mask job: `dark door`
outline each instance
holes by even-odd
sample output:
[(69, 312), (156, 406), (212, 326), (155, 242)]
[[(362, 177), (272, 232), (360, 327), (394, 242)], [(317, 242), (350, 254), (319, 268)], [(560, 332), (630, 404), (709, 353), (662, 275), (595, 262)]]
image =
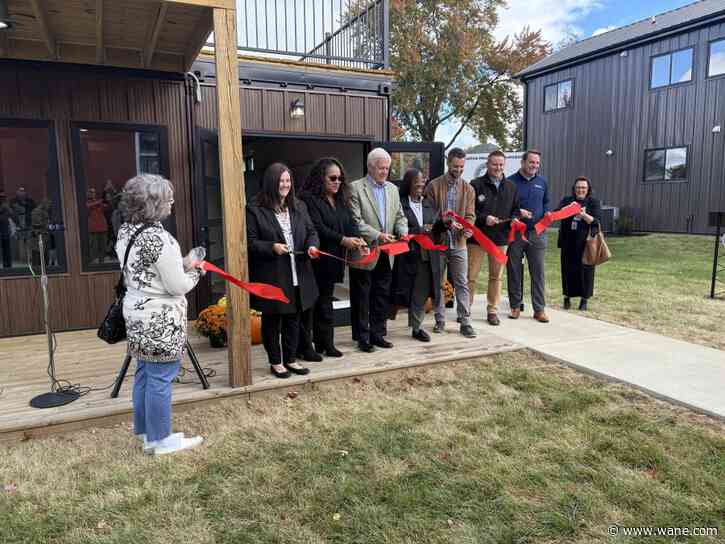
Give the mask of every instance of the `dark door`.
[(389, 180), (397, 185), (403, 177), (405, 171), (411, 168), (416, 168), (422, 171), (426, 179), (432, 179), (444, 174), (444, 145), (439, 142), (426, 143), (416, 142), (371, 142), (371, 148), (380, 147), (388, 151), (392, 159)]
[[(217, 132), (197, 127), (195, 134), (195, 180), (194, 199), (195, 245), (203, 245), (207, 251), (206, 261), (224, 269), (224, 246), (221, 185), (219, 163), (219, 148)], [(215, 302), (227, 293), (225, 282), (217, 274), (205, 274), (196, 289), (198, 308), (202, 309)]]

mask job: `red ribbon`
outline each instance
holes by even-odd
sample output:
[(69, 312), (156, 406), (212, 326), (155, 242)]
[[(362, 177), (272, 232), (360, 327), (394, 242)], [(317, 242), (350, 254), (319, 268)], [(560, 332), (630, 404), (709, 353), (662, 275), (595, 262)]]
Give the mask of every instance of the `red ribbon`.
[(508, 244), (514, 243), (516, 236), (516, 232), (520, 232), (522, 241), (528, 241), (525, 235), (527, 229), (526, 224), (522, 222), (517, 219), (512, 219), (508, 239)]
[(388, 243), (380, 245), (379, 248), (382, 252), (384, 252), (390, 257), (391, 257), (408, 252), (410, 248), (406, 239), (401, 241)]
[(467, 229), (471, 231), (474, 239), (489, 255), (493, 256), (496, 261), (502, 264), (506, 264), (508, 259), (506, 255), (484, 234), (475, 226), (453, 211), (448, 211), (443, 215), (452, 217)]
[(437, 251), (445, 251), (447, 248), (447, 246), (440, 244), (435, 244), (430, 237), (426, 234), (407, 235), (401, 239), (408, 241), (412, 240), (418, 243), (423, 249)]
[(249, 282), (243, 282), (207, 261), (201, 261), (201, 268), (208, 272), (213, 272), (219, 275), (226, 280), (256, 296), (266, 299), (279, 301), (287, 304), (290, 302), (281, 288), (271, 285), (263, 283)]
[(356, 265), (365, 265), (370, 263), (378, 257), (379, 253), (378, 247), (373, 247), (367, 255), (363, 256), (359, 259), (355, 260), (345, 261), (349, 264)]
[(568, 218), (581, 212), (581, 205), (576, 202), (572, 202), (572, 203), (554, 212), (547, 212), (541, 220), (534, 227), (538, 235), (545, 231), (553, 222)]

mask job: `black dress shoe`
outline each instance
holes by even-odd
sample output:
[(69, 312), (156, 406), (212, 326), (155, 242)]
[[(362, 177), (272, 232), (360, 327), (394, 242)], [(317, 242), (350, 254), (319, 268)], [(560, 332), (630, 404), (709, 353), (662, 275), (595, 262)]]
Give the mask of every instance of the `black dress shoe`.
[(319, 362), (323, 360), (323, 357), (319, 354), (312, 348), (309, 348), (297, 356), (299, 360), (300, 359), (311, 362)]
[(299, 375), (304, 375), (309, 374), (310, 370), (308, 368), (302, 367), (296, 368), (291, 366), (287, 363), (284, 363), (285, 368), (290, 372)]
[(579, 306), (579, 310), (583, 311), (587, 311), (588, 307), (587, 302), (588, 304), (588, 299), (584, 298), (581, 298)]
[(371, 343), (375, 346), (381, 347), (382, 348), (392, 348), (394, 344), (390, 342), (381, 337), (374, 337), (372, 338), (371, 339)]
[(360, 341), (359, 343), (358, 341), (358, 348), (362, 351), (368, 353), (374, 352), (375, 351), (375, 347), (369, 342)]
[(344, 354), (333, 346), (327, 348), (324, 353), (326, 357), (342, 357)]
[(412, 335), (413, 338), (418, 340), (422, 342), (430, 342), (431, 338), (423, 329), (419, 329), (419, 330), (413, 332)]
[(291, 373), (288, 371), (282, 371), (282, 372), (275, 370), (275, 368), (274, 367), (270, 365), (270, 368), (271, 372), (275, 377), (283, 379), (291, 377)]
[(565, 310), (569, 310), (571, 307), (571, 301), (569, 297), (564, 297), (563, 307)]

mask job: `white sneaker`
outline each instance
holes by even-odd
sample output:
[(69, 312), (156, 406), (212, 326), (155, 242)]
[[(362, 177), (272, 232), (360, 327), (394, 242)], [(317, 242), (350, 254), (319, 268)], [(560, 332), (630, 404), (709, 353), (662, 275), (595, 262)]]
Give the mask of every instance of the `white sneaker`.
[(187, 437), (175, 437), (172, 435), (158, 442), (158, 445), (155, 446), (153, 450), (154, 455), (161, 455), (170, 454), (179, 451), (196, 447), (202, 444), (204, 439), (200, 436), (185, 438)]
[[(156, 446), (158, 446), (161, 440), (157, 441), (148, 441), (146, 434), (140, 434), (135, 436), (140, 440), (143, 440), (143, 452), (149, 455), (153, 454), (153, 451)], [(180, 432), (171, 434), (170, 437), (182, 438), (185, 434)]]

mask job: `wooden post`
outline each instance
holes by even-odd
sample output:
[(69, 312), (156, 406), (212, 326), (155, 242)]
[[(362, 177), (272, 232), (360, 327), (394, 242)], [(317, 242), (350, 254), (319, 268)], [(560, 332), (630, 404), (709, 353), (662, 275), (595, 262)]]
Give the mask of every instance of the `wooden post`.
[[(243, 179), (243, 162), (237, 50), (236, 11), (232, 9), (214, 8), (213, 12), (217, 90), (220, 166), (225, 248), (225, 265), (228, 272), (243, 281), (248, 281), (245, 211), (245, 193)], [(229, 358), (229, 386), (236, 387), (251, 384), (250, 354), (251, 350), (249, 308), (249, 297), (246, 291), (233, 287), (227, 287), (227, 302)]]

